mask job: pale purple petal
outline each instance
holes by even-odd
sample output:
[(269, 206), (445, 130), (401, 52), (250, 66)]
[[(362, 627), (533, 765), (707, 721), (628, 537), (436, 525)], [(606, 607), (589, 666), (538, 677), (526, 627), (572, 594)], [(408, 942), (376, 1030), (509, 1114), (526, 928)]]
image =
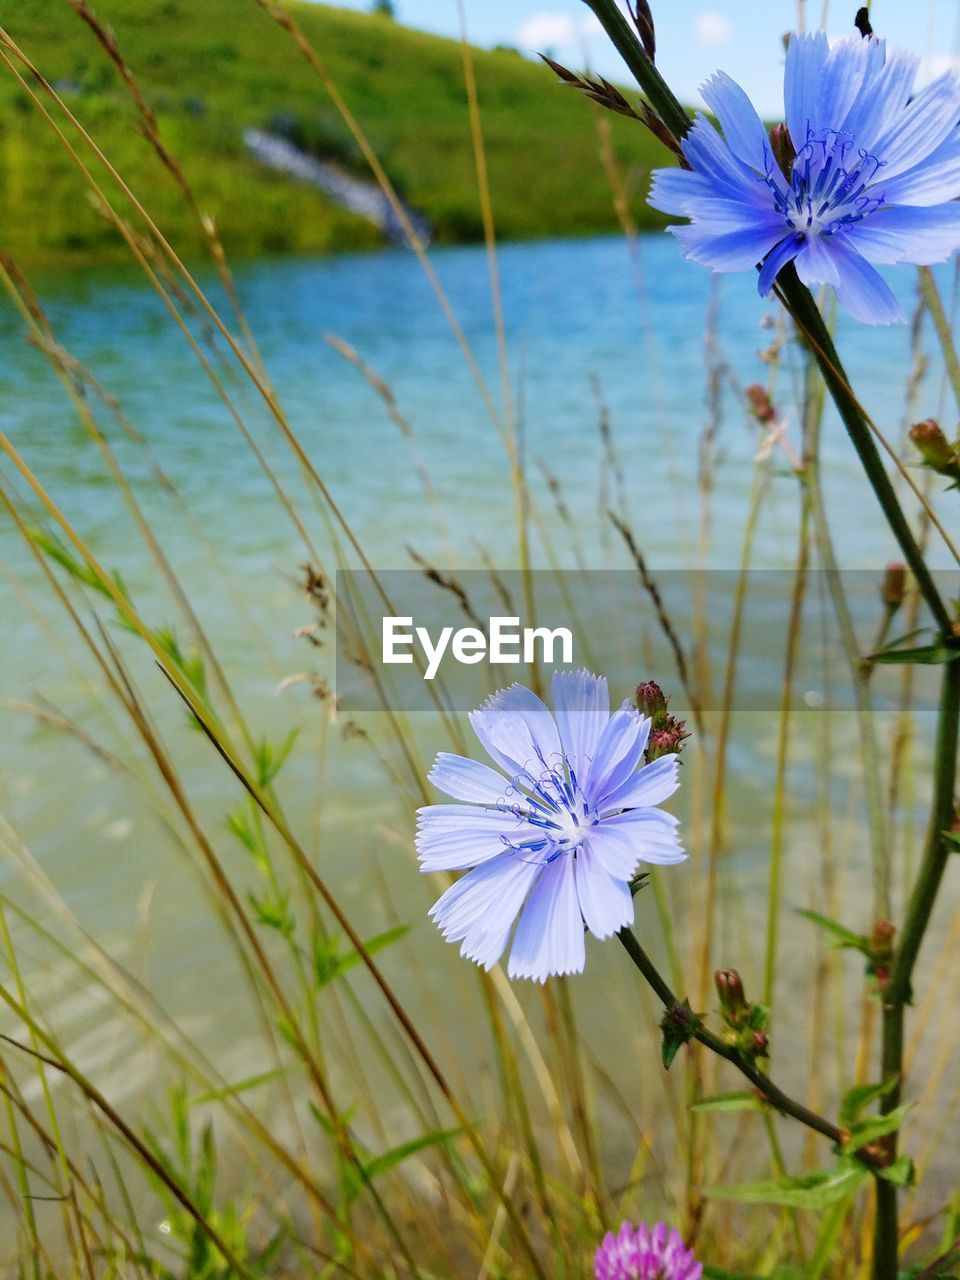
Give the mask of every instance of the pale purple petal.
[(615, 789), (597, 799), (597, 808), (601, 815), (619, 810), (658, 805), (673, 795), (679, 785), (678, 756), (672, 753), (663, 756), (646, 765)]
[(560, 741), (553, 715), (538, 696), (524, 686), (516, 684), (495, 694), (470, 715), (471, 724), (478, 738), (492, 759), (512, 776), (525, 771), (539, 773), (541, 765), (555, 763), (561, 755)]
[(551, 976), (582, 972), (585, 958), (584, 930), (576, 889), (574, 859), (569, 856), (561, 856), (546, 866), (533, 889), (521, 915), (514, 937), (508, 968), (509, 977), (525, 977), (542, 982)]
[(542, 829), (528, 823), (511, 811), (467, 805), (432, 805), (419, 809), (416, 843), (422, 871), (458, 870), (477, 865), (503, 853), (508, 844), (515, 846), (529, 841), (542, 842)]
[(609, 691), (606, 679), (583, 670), (575, 672), (558, 671), (553, 674), (551, 691), (554, 711), (562, 748), (569, 766), (575, 773), (582, 786), (585, 782), (590, 762), (594, 757), (601, 734), (610, 717)]
[(542, 870), (542, 864), (524, 860), (512, 854), (503, 855), (471, 870), (447, 890), (429, 911), (447, 941), (462, 941), (461, 954), (488, 969), (500, 958), (506, 948), (513, 924), (531, 887)]
[(625, 701), (609, 720), (602, 733), (588, 775), (584, 789), (586, 797), (594, 807), (600, 799), (627, 779), (637, 768), (641, 761), (650, 732), (650, 721)]
[[(610, 716), (607, 682), (585, 671), (557, 673), (553, 679), (554, 716), (533, 693), (516, 685), (490, 698), (472, 718), (480, 738), (492, 756), (514, 772), (508, 779), (487, 766), (450, 753), (438, 754), (430, 779), (465, 803), (429, 805), (419, 810), (416, 843), (423, 871), (471, 870), (441, 896), (430, 912), (447, 940), (461, 942), (461, 954), (487, 968), (496, 963), (507, 947), (515, 924), (509, 974), (543, 981), (552, 974), (580, 972), (585, 960), (584, 927), (606, 938), (634, 919), (629, 882), (640, 860), (666, 863), (683, 857), (676, 836), (677, 819), (653, 807), (676, 787), (676, 759), (669, 756), (641, 768), (651, 722), (627, 701)], [(595, 801), (611, 794), (617, 803), (600, 808)], [(643, 814), (646, 820), (627, 826), (622, 819)], [(646, 806), (622, 811), (627, 802)]]
[(605, 819), (589, 833), (588, 844), (609, 874), (628, 880), (633, 878), (641, 861), (656, 865), (671, 865), (684, 861), (686, 857), (677, 835), (678, 819), (673, 815), (656, 808), (641, 808), (627, 811)]
[(581, 913), (591, 933), (602, 939), (612, 935), (634, 920), (633, 897), (627, 882), (610, 875), (590, 848), (584, 847), (578, 851), (576, 859), (576, 877), (578, 897)]
[(436, 788), (455, 799), (482, 805), (500, 805), (509, 791), (512, 797), (511, 784), (502, 775), (484, 764), (455, 754), (439, 752), (428, 777)]

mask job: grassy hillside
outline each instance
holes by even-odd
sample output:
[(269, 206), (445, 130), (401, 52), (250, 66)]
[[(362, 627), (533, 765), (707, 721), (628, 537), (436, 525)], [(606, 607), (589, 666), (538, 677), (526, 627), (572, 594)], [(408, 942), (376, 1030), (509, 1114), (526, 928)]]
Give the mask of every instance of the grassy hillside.
[[(355, 147), (320, 83), (289, 38), (250, 0), (91, 0), (98, 15), (112, 26), (127, 61), (158, 117), (164, 138), (181, 162), (204, 210), (215, 216), (228, 252), (319, 251), (376, 244), (379, 234), (363, 221), (334, 207), (322, 194), (262, 168), (246, 154), (241, 134), (245, 126), (274, 127), (360, 172)], [(296, 6), (296, 16), (407, 200), (426, 215), (440, 241), (471, 240), (481, 233), (459, 44), (404, 28), (386, 18), (304, 3)], [(615, 227), (609, 187), (602, 167), (595, 119), (582, 97), (556, 84), (550, 72), (510, 51), (477, 52), (476, 69), (498, 231), (505, 238), (589, 233)], [(185, 252), (198, 247), (199, 236), (170, 178), (137, 130), (131, 99), (91, 34), (64, 0), (19, 0), (4, 9), (0, 22), (70, 104), (163, 227)], [(5, 66), (0, 68), (0, 243), (25, 261), (108, 257), (117, 252), (115, 234), (91, 205), (76, 170)], [(638, 124), (610, 116), (614, 143), (641, 221), (650, 216), (641, 199), (649, 169), (662, 158), (656, 145)]]

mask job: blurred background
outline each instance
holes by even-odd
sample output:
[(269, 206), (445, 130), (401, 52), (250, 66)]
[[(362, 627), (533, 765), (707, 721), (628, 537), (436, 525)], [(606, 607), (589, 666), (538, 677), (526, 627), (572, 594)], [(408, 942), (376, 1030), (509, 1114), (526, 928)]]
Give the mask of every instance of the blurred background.
[[(255, 0), (18, 0), (0, 23), (124, 178), (113, 183), (66, 115), (52, 129), (9, 64), (0, 69), (0, 239), (7, 292), (0, 314), (0, 418), (5, 436), (150, 629), (229, 722), (235, 693), (254, 742), (271, 743), (288, 818), (367, 937), (410, 924), (396, 983), (450, 1049), (472, 1028), (472, 971), (440, 942), (424, 914), (434, 892), (416, 873), (411, 810), (420, 799), (380, 713), (345, 718), (331, 692), (332, 656), (322, 583), (343, 566), (407, 570), (635, 569), (638, 546), (650, 571), (793, 569), (804, 520), (795, 468), (807, 399), (804, 363), (775, 308), (746, 276), (719, 280), (682, 258), (645, 199), (651, 170), (668, 157), (636, 122), (602, 111), (541, 63), (537, 53), (625, 84), (628, 78), (584, 4), (451, 0), (289, 6), (313, 57)], [(22, 472), (3, 465), (9, 507), (0, 512), (0, 851), (0, 885), (43, 1018), (111, 1097), (155, 1117), (170, 1061), (72, 960), (101, 947), (130, 971), (233, 1082), (268, 1070), (272, 1058), (194, 867), (182, 815), (170, 819), (147, 759), (50, 583), (63, 582), (84, 626), (96, 615), (123, 656), (258, 927), (278, 933), (309, 916), (288, 883), (272, 883), (237, 823), (237, 783), (189, 722), (144, 647), (84, 570), (66, 531)], [(846, 674), (835, 658), (801, 691), (785, 843), (781, 1041), (810, 1033), (781, 1063), (786, 1082), (821, 1095), (869, 1071), (869, 1023), (843, 1017), (844, 999), (859, 1010), (863, 970), (816, 946), (792, 908), (847, 904), (852, 926), (868, 923), (858, 888), (868, 858), (856, 729), (841, 693), (827, 749), (818, 715)], [(697, 972), (703, 947), (760, 981), (778, 757), (775, 671), (768, 710), (723, 688), (724, 646), (739, 641), (725, 631), (698, 652), (698, 692), (707, 711), (731, 710), (722, 835), (709, 831), (715, 736), (679, 800), (693, 861), (638, 905), (641, 929), (686, 972)], [(659, 68), (683, 101), (697, 106), (697, 85), (718, 67), (735, 76), (771, 123), (779, 117), (784, 33), (802, 23), (848, 34), (856, 6), (767, 0), (655, 1)], [(656, 1132), (659, 1080), (647, 1089), (634, 1064), (654, 1040), (640, 1025), (621, 1052), (630, 1006), (624, 995), (580, 1009), (599, 1098), (601, 1159), (627, 1187), (647, 1121), (657, 1155), (645, 1194), (660, 1205), (683, 1200), (683, 1172), (670, 1167), (671, 1139)], [(941, 352), (910, 269), (889, 276), (914, 323), (902, 329), (865, 330), (837, 317), (837, 340), (852, 380), (896, 446), (910, 421), (953, 413)], [(830, 408), (821, 430), (824, 482), (839, 564), (878, 582), (895, 549)], [(924, 81), (960, 63), (957, 0), (874, 1), (875, 31), (917, 53)], [(883, 757), (905, 788), (890, 801), (904, 849), (914, 849), (928, 790), (923, 745), (903, 785), (900, 687), (880, 719)], [(708, 859), (724, 854), (716, 935), (684, 929)], [(640, 637), (622, 684), (656, 675), (692, 711), (675, 672), (649, 669), (657, 650)], [(957, 1065), (953, 1015), (924, 1048), (942, 1079)], [(156, 233), (168, 240), (250, 361), (245, 369)], [(421, 765), (448, 739), (441, 719), (422, 715), (411, 731)], [(407, 1133), (409, 1111), (376, 1065), (386, 1128)], [(480, 1102), (495, 1093), (489, 1043), (476, 1031)], [(608, 989), (619, 980), (622, 958), (594, 948), (588, 959)], [(875, 635), (879, 608), (870, 588), (857, 605), (864, 638)], [(775, 418), (758, 422), (745, 390), (768, 386)], [(109, 191), (114, 218), (77, 166), (77, 150)], [(276, 392), (295, 450), (249, 371)], [(952, 316), (956, 280), (951, 266), (935, 274)], [(799, 970), (819, 974), (816, 1000), (799, 997)], [(957, 1116), (925, 1112), (931, 1142)], [(827, 1029), (838, 1044), (814, 1081)], [(933, 538), (930, 559), (943, 570), (951, 560)], [(939, 998), (955, 997), (956, 974), (944, 976)], [(519, 995), (538, 1026), (535, 992)]]

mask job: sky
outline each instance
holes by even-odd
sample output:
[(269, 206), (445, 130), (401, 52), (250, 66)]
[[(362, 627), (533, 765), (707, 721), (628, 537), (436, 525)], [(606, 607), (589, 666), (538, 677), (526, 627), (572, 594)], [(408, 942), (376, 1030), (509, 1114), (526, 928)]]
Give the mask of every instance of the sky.
[[(850, 33), (859, 0), (651, 0), (657, 29), (659, 69), (683, 101), (698, 104), (697, 88), (714, 70), (724, 69), (746, 88), (763, 116), (771, 118), (782, 114), (782, 35), (797, 24), (798, 2), (805, 9), (808, 28), (820, 25), (823, 8), (827, 7), (826, 27), (831, 36)], [(489, 47), (499, 43), (513, 45), (530, 56), (542, 51), (573, 67), (589, 66), (609, 78), (629, 83), (629, 76), (582, 0), (463, 0), (469, 38), (473, 44)], [(928, 80), (950, 65), (960, 67), (960, 0), (872, 0), (871, 12), (874, 29), (892, 44), (912, 49), (925, 60), (921, 79)], [(451, 36), (459, 36), (458, 0), (394, 0), (398, 20), (408, 25)], [(370, 0), (345, 0), (341, 7), (370, 9)]]

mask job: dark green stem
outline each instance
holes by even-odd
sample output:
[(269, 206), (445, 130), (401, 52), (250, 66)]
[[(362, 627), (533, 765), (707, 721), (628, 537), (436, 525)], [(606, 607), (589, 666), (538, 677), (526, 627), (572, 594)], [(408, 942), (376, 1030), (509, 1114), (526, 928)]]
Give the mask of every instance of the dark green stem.
[[(949, 663), (943, 673), (934, 763), (934, 789), (931, 816), (922, 863), (907, 906), (906, 916), (892, 964), (890, 979), (884, 998), (882, 1046), (882, 1079), (897, 1081), (881, 1103), (885, 1113), (899, 1105), (903, 1067), (905, 1009), (912, 999), (912, 973), (925, 935), (952, 846), (947, 837), (954, 815), (960, 709), (960, 660)], [(898, 1269), (898, 1217), (897, 1188), (886, 1181), (877, 1181), (877, 1211), (874, 1236), (873, 1280), (896, 1280)], [(891, 1157), (896, 1155), (896, 1135), (892, 1136)]]
[(849, 436), (894, 536), (940, 631), (945, 635), (952, 635), (951, 619), (896, 495), (873, 436), (866, 414), (851, 390), (830, 333), (810, 293), (798, 278), (792, 263), (779, 274), (777, 285), (781, 297), (807, 341), (816, 360)]
[[(952, 821), (960, 714), (960, 661), (948, 664), (944, 672), (936, 750), (933, 809), (922, 866), (912, 892), (885, 999), (882, 1056), (884, 1079), (896, 1078), (898, 1085), (881, 1103), (886, 1110), (897, 1106), (902, 1071), (904, 1010), (910, 998), (912, 971), (930, 918), (950, 848), (943, 835)], [(778, 277), (777, 292), (810, 347), (882, 511), (942, 636), (953, 637), (952, 620), (896, 495), (873, 435), (870, 420), (852, 391), (829, 332), (814, 301), (791, 263)], [(686, 136), (693, 122), (654, 66), (614, 0), (585, 0), (612, 40), (652, 106), (678, 142)], [(873, 1280), (896, 1280), (898, 1244), (897, 1195), (894, 1185), (878, 1178)], [(699, 1026), (691, 1033), (709, 1048), (734, 1063), (775, 1106), (830, 1137), (834, 1127), (780, 1093), (767, 1078), (729, 1046)], [(628, 930), (619, 935), (630, 956), (666, 1005), (677, 1006), (671, 992)]]
[[(778, 276), (778, 292), (810, 346), (880, 506), (942, 634), (951, 634), (951, 620), (895, 493), (878, 450), (866, 414), (852, 392), (831, 337), (813, 299), (797, 275), (791, 263)], [(693, 125), (690, 117), (657, 70), (615, 0), (584, 0), (599, 20), (661, 119), (679, 143)]]
[[(839, 1127), (790, 1097), (751, 1061), (742, 1055), (737, 1049), (703, 1026), (696, 1019), (690, 1019), (689, 1026), (691, 1037), (719, 1056), (733, 1064), (756, 1088), (773, 1107), (826, 1137), (835, 1144), (841, 1145), (845, 1139)], [(667, 1011), (679, 1010), (682, 1006), (629, 927), (625, 928), (616, 935), (629, 956)]]

